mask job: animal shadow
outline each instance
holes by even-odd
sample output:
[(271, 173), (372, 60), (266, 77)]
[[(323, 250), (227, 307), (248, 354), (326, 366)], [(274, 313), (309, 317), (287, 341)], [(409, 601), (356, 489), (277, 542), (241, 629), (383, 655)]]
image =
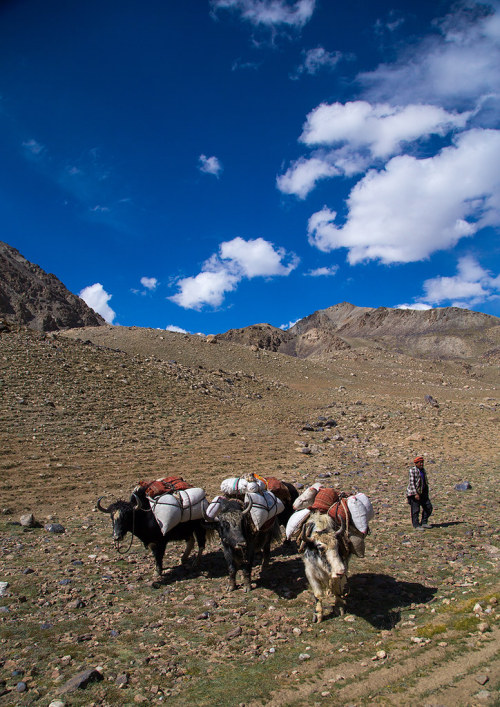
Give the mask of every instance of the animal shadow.
[(174, 565), (169, 568), (165, 566), (162, 576), (154, 581), (154, 585), (158, 588), (164, 586), (206, 575), (215, 578), (219, 578), (227, 575), (227, 569), (222, 551), (208, 551), (203, 554), (198, 565), (194, 565), (194, 556), (190, 557), (185, 565), (180, 564)]
[(297, 554), (296, 542), (292, 541), (283, 544), (275, 549), (271, 554), (271, 562), (269, 567), (260, 572), (260, 576), (255, 576), (255, 580), (257, 587), (261, 586), (272, 591), (282, 598), (290, 600), (294, 599), (306, 589), (308, 588), (308, 583), (305, 576), (303, 560)]
[(401, 609), (412, 604), (422, 604), (431, 601), (437, 591), (437, 587), (428, 587), (416, 582), (399, 581), (389, 575), (370, 573), (359, 573), (351, 576), (349, 582), (350, 593), (347, 602), (347, 608), (349, 612), (362, 618), (379, 630), (385, 629), (389, 630), (395, 627), (401, 619)]

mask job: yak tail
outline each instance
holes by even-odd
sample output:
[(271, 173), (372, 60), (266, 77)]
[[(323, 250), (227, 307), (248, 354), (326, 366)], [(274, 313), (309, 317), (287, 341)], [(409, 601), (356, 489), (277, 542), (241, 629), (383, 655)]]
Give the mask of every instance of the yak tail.
[(282, 535), (281, 533), (280, 526), (277, 519), (276, 520), (276, 521), (272, 527), (271, 532), (271, 543), (273, 546), (281, 543), (282, 539)]
[(211, 528), (209, 523), (204, 523), (203, 526), (206, 536), (206, 543), (211, 545), (215, 543), (215, 542), (219, 540), (219, 534), (214, 523)]

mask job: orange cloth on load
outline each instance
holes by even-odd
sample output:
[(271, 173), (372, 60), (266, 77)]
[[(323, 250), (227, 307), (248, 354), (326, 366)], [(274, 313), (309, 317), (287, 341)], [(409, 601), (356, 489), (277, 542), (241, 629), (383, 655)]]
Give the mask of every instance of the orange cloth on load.
[(140, 481), (139, 485), (145, 489), (146, 495), (153, 498), (165, 494), (192, 488), (192, 485), (184, 481), (181, 477), (175, 476), (171, 476), (163, 479), (155, 480), (150, 482)]

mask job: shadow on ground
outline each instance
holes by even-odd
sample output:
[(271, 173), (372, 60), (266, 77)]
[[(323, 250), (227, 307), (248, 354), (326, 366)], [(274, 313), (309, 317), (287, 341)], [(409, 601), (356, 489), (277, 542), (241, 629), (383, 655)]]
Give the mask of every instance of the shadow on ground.
[(404, 607), (414, 604), (425, 604), (432, 600), (437, 591), (437, 587), (428, 587), (420, 583), (400, 581), (389, 575), (370, 573), (360, 573), (352, 576), (349, 581), (350, 593), (347, 603), (347, 608), (349, 612), (364, 619), (376, 628), (389, 630), (395, 627), (401, 619), (401, 611)]

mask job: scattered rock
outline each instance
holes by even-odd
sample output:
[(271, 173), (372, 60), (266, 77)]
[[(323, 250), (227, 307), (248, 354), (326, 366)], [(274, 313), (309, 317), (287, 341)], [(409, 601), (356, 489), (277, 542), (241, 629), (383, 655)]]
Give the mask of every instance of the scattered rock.
[(481, 674), (480, 675), (476, 675), (474, 678), (475, 681), (481, 685), (484, 685), (489, 681), (489, 677), (487, 675)]
[(58, 523), (49, 523), (44, 526), (44, 529), (48, 532), (50, 532), (56, 534), (61, 534), (65, 533), (65, 527)]
[(85, 689), (89, 683), (101, 681), (103, 680), (103, 675), (98, 671), (94, 669), (88, 669), (76, 675), (65, 683), (60, 690), (60, 694), (65, 694), (73, 692), (79, 689)]
[(430, 395), (425, 395), (424, 399), (426, 403), (432, 406), (432, 407), (439, 408), (439, 403)]
[(464, 491), (469, 490), (472, 488), (471, 484), (467, 481), (456, 484), (454, 488), (459, 491)]

